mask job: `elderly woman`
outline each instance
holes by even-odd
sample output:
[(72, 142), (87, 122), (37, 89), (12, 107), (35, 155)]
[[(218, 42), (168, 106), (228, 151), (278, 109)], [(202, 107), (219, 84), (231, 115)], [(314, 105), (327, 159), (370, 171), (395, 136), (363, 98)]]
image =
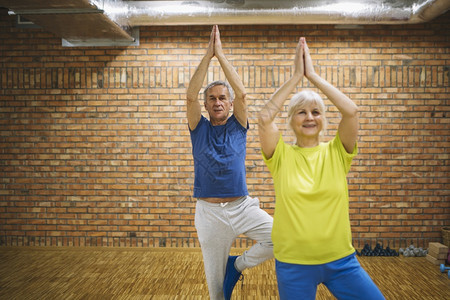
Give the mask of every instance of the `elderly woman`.
[[(294, 62), (294, 74), (275, 93), (259, 114), (259, 133), (263, 157), (272, 175), (276, 194), (276, 204), (272, 234), (279, 294), (281, 299), (315, 299), (317, 287), (320, 283), (324, 284), (337, 299), (384, 299), (383, 295), (366, 272), (361, 267), (356, 257), (352, 242), (349, 214), (349, 198), (346, 178), (353, 158), (357, 154), (358, 109), (354, 102), (315, 72), (309, 50), (304, 38), (300, 38), (296, 51)], [(326, 125), (325, 106), (320, 96), (313, 91), (303, 91), (294, 95), (289, 104), (288, 121), (297, 138), (294, 146), (285, 143), (275, 122), (275, 118), (286, 100), (304, 76), (318, 88), (339, 110), (341, 118), (336, 136), (329, 142), (320, 142), (320, 136)]]

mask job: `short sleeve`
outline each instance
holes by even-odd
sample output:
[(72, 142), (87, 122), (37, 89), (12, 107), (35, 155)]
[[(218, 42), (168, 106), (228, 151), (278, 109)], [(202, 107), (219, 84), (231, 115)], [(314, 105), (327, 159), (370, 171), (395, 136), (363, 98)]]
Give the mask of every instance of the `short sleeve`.
[(263, 158), (263, 159), (272, 175), (274, 175), (274, 172), (278, 169), (283, 157), (285, 150), (286, 145), (283, 140), (281, 133), (274, 152), (271, 158), (267, 158), (261, 149), (261, 151)]

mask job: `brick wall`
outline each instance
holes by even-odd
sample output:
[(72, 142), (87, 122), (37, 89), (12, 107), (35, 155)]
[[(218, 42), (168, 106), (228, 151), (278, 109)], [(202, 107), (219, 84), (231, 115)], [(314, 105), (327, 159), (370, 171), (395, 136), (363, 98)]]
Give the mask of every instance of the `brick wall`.
[[(208, 44), (210, 26), (161, 26), (140, 28), (140, 46), (63, 48), (60, 39), (40, 29), (17, 29), (5, 10), (0, 10), (0, 245), (95, 246), (155, 246), (198, 247), (194, 225), (195, 203), (192, 198), (193, 170), (190, 141), (185, 118), (185, 93), (187, 85)], [(429, 23), (410, 25), (365, 25), (358, 29), (336, 29), (334, 25), (220, 26), (224, 50), (247, 87), (250, 110), (247, 158), (247, 182), (251, 195), (260, 198), (262, 207), (273, 215), (274, 197), (272, 181), (260, 155), (256, 124), (257, 112), (274, 91), (290, 76), (294, 50), (299, 36), (306, 36), (319, 73), (346, 93), (359, 105), (361, 112), (359, 151), (349, 177), (350, 209), (355, 247), (361, 247), (362, 243), (380, 241), (395, 246), (412, 243), (419, 245), (441, 240), (440, 227), (450, 226), (449, 176), (449, 106), (450, 30), (449, 13)], [(215, 59), (208, 74), (208, 81), (225, 78)], [(327, 138), (336, 132), (336, 109), (331, 107), (328, 114), (330, 124)], [(245, 248), (250, 241), (240, 237), (234, 245)], [(286, 139), (294, 140), (284, 124)], [(302, 87), (310, 88), (305, 80)]]

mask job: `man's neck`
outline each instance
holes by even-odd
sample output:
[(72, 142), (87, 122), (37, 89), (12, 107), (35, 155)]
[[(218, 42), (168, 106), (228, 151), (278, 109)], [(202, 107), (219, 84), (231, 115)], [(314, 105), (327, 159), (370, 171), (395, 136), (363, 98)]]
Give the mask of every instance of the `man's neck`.
[(210, 124), (211, 122), (212, 126), (216, 126), (225, 125), (227, 123), (228, 117), (222, 120), (212, 119), (210, 119)]

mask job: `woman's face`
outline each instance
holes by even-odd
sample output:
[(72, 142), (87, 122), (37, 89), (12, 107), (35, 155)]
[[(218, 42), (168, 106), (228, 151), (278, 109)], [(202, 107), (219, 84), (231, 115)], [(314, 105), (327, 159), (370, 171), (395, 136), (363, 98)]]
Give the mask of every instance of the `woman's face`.
[(320, 133), (323, 128), (323, 115), (320, 111), (318, 105), (315, 103), (311, 103), (304, 107), (295, 110), (292, 116), (291, 121), (291, 126), (295, 133), (297, 138), (306, 137), (304, 138), (318, 137)]

